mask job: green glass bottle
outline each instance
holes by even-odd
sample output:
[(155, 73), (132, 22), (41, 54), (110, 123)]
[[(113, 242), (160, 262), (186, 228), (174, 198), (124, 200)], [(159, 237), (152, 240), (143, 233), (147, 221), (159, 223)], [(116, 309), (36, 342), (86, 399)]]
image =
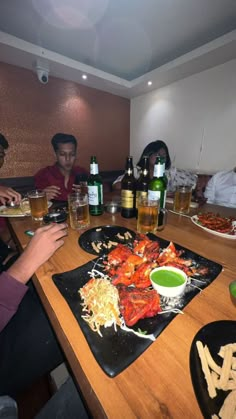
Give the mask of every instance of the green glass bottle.
[(91, 156), (90, 165), (90, 174), (88, 178), (88, 195), (89, 207), (89, 211), (91, 215), (101, 215), (103, 212), (103, 190), (102, 179), (99, 174), (98, 164), (97, 161), (96, 156)]
[(136, 186), (136, 214), (138, 211), (138, 203), (140, 198), (143, 197), (145, 198), (148, 197), (148, 186), (150, 181), (149, 174), (149, 160), (148, 156), (144, 156), (143, 158), (143, 162), (141, 170), (141, 173), (137, 181)]
[(159, 209), (158, 224), (157, 229), (162, 229), (163, 225), (163, 220), (166, 201), (167, 185), (168, 182), (165, 173), (165, 159), (161, 157), (158, 156), (155, 163), (154, 168), (153, 179), (149, 181), (148, 192), (148, 199), (152, 200), (156, 200), (159, 199)]
[(133, 174), (133, 160), (131, 156), (128, 156), (126, 162), (126, 171), (121, 183), (121, 216), (125, 218), (131, 218), (135, 216), (135, 187), (136, 181)]

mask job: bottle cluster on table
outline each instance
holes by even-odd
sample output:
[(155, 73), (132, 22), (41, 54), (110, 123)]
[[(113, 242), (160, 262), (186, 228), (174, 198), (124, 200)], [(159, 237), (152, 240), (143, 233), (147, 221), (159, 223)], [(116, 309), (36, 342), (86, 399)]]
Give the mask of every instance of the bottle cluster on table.
[(139, 201), (142, 198), (146, 198), (153, 201), (159, 201), (159, 212), (157, 229), (161, 229), (164, 223), (165, 205), (166, 201), (167, 185), (168, 182), (165, 173), (165, 159), (158, 156), (155, 163), (153, 177), (151, 180), (149, 174), (149, 159), (146, 155), (143, 159), (143, 162), (139, 178), (136, 180), (134, 176), (133, 167), (133, 161), (132, 156), (128, 156), (126, 162), (126, 168), (124, 176), (121, 183), (121, 215), (126, 218), (131, 218), (137, 216)]

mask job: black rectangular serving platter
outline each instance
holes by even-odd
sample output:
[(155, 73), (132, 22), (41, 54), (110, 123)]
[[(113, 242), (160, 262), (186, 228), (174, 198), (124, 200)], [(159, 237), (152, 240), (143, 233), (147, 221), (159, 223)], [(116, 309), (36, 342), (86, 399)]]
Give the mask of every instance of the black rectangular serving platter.
[[(145, 339), (138, 337), (132, 333), (126, 332), (118, 327), (116, 332), (113, 327), (105, 328), (101, 327), (102, 337), (92, 331), (88, 325), (81, 317), (82, 313), (81, 299), (78, 290), (85, 285), (90, 278), (89, 273), (93, 268), (96, 263), (96, 268), (103, 273), (102, 262), (101, 258), (96, 258), (86, 264), (71, 271), (54, 275), (53, 280), (59, 290), (67, 302), (79, 324), (86, 338), (92, 352), (95, 358), (100, 366), (108, 376), (114, 377), (126, 368), (140, 356), (153, 342), (149, 339)], [(195, 253), (176, 244), (175, 245), (177, 250), (184, 249), (183, 257), (193, 259), (195, 263), (208, 268), (208, 273), (206, 277), (200, 277), (204, 282), (196, 282), (197, 287), (187, 286), (185, 294), (181, 299), (181, 306), (176, 306), (182, 309), (191, 301), (193, 297), (199, 293), (199, 288), (204, 289), (218, 276), (222, 269), (222, 266)], [(177, 314), (172, 312), (141, 320), (132, 328), (135, 330), (141, 329), (141, 330), (158, 337), (165, 328)], [(153, 240), (157, 240), (162, 248), (168, 247), (169, 242), (152, 234), (148, 234), (149, 238)]]

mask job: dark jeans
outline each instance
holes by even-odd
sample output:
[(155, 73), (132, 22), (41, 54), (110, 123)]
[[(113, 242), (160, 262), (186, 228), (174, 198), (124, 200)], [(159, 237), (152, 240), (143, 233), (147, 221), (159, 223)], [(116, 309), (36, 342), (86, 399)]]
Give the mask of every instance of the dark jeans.
[(64, 361), (62, 353), (40, 301), (35, 291), (32, 283), (29, 283), (29, 288), (19, 307), (17, 312), (0, 334), (0, 395), (8, 395), (14, 398), (22, 391), (26, 390), (36, 380), (55, 368)]

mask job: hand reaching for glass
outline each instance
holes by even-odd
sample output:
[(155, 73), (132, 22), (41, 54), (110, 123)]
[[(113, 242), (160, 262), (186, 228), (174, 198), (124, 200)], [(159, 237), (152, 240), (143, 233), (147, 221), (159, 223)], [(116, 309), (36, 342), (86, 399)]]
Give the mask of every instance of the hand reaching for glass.
[(48, 201), (49, 200), (50, 200), (54, 199), (59, 196), (60, 196), (61, 192), (60, 191), (60, 187), (53, 185), (49, 186), (44, 189), (45, 194), (46, 193)]
[(38, 268), (50, 258), (54, 253), (58, 249), (64, 244), (64, 238), (68, 232), (67, 228), (67, 224), (63, 223), (64, 224), (51, 224), (37, 229), (33, 237), (27, 246), (22, 254), (12, 266), (8, 270), (9, 274), (15, 278), (22, 283), (26, 283)]

